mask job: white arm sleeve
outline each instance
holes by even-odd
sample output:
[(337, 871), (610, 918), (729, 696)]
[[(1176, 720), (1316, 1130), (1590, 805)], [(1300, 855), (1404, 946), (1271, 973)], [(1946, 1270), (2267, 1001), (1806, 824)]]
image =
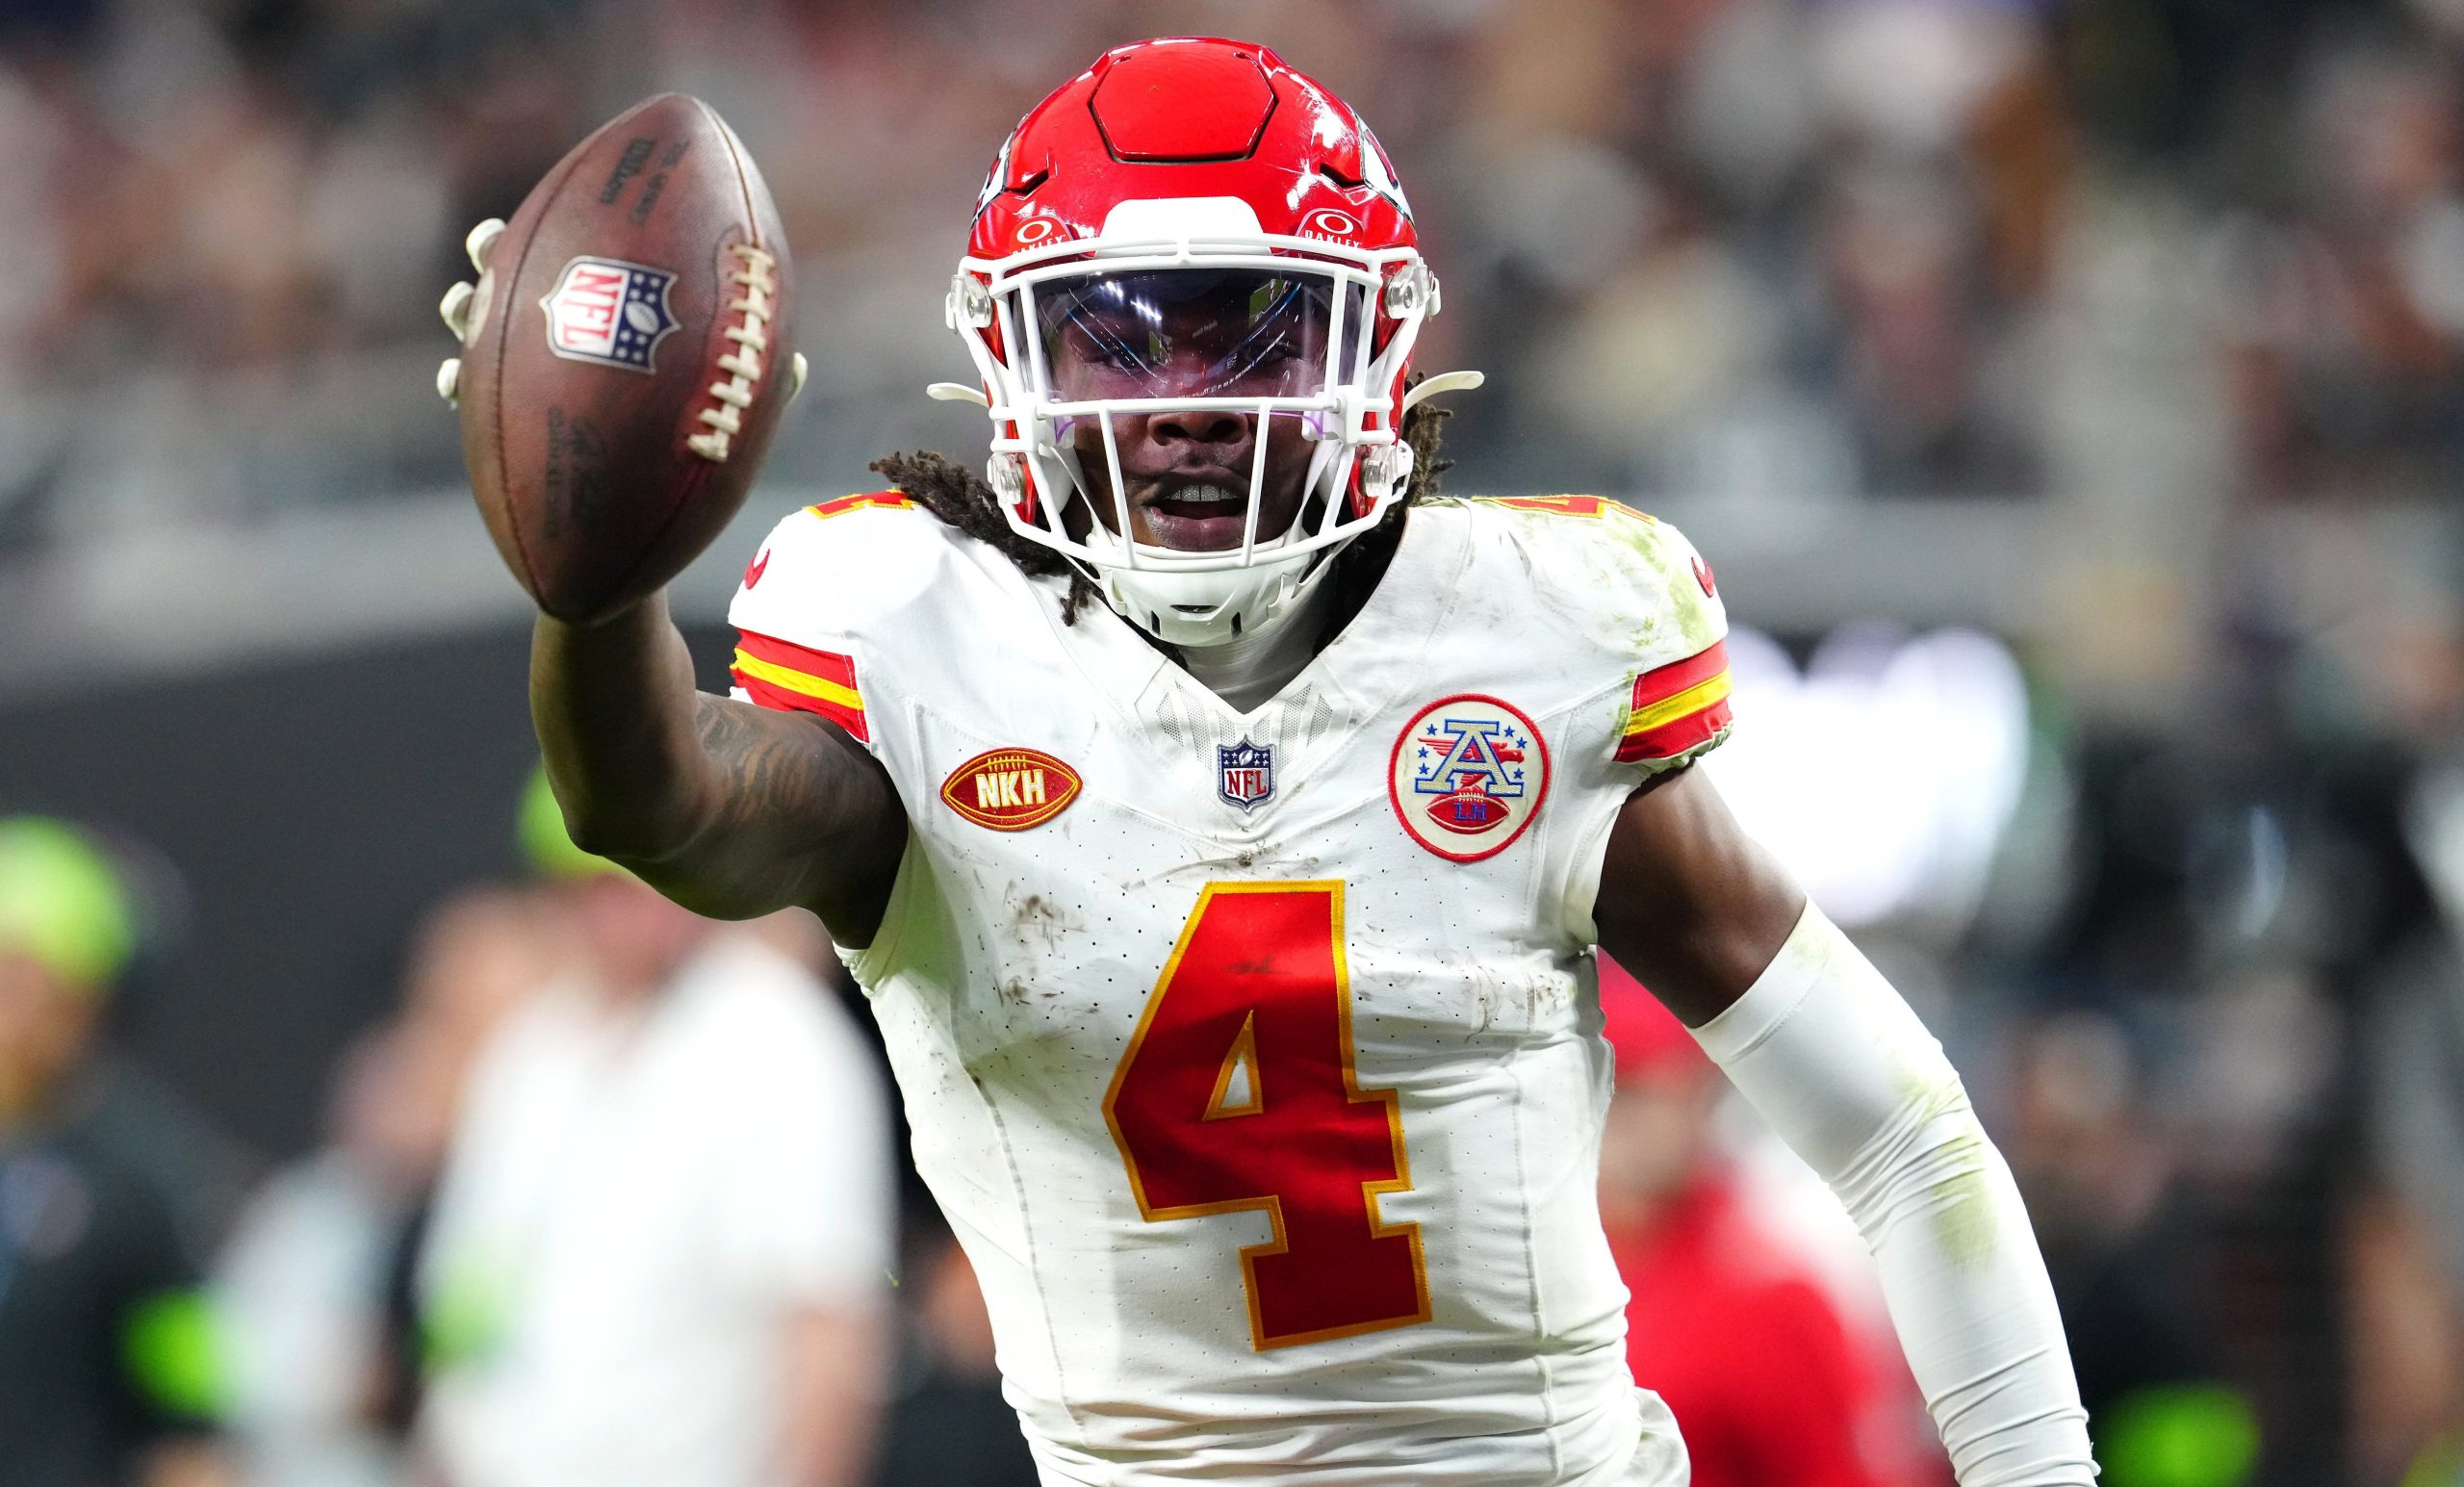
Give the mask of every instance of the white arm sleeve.
[(1957, 1072), (1912, 1011), (1846, 936), (1810, 904), (1771, 964), (1744, 995), (1695, 1035), (1750, 1102), (1842, 1200), (1877, 1261), (1889, 1314), (1963, 1487), (2091, 1487), (2096, 1474), (2066, 1344), (2048, 1278), (2015, 1180), (1977, 1119)]

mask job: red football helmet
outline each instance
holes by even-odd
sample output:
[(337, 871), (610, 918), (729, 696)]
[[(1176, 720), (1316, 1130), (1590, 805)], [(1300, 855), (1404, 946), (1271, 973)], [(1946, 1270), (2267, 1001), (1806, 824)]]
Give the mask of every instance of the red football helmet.
[[(1016, 531), (1086, 566), (1116, 610), (1170, 642), (1206, 644), (1257, 628), (1310, 586), (1336, 547), (1370, 528), (1405, 489), (1413, 456), (1399, 436), (1406, 371), (1421, 320), (1438, 308), (1438, 284), (1419, 255), (1409, 206), (1372, 133), (1348, 106), (1262, 46), (1218, 38), (1164, 38), (1116, 47), (1030, 113), (1004, 145), (988, 177), (946, 313), (979, 368), (993, 426), (989, 476)], [(1199, 518), (1165, 524), (1183, 536), (1168, 545), (1135, 535), (1116, 421), (1172, 416), (1236, 423), (1249, 466), (1246, 500), (1226, 484), (1196, 489), (1178, 508)], [(1281, 465), (1279, 512), (1268, 512), (1270, 445)], [(1089, 478), (1098, 458), (1109, 479)]]

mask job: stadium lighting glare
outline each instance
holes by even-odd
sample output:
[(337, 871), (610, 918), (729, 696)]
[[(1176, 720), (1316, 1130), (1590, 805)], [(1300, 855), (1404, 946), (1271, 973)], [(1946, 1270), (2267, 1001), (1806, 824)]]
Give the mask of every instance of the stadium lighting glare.
[(1914, 636), (1879, 622), (1854, 622), (1831, 633), (1802, 672), (1770, 637), (1740, 628), (1729, 639), (1737, 726), (1732, 741), (1704, 761), (1748, 830), (1779, 856), (1830, 915), (1843, 925), (1869, 925), (1911, 910), (1964, 919), (1975, 910), (1992, 857), (2019, 803), (2029, 752), (2027, 693), (2018, 664), (2001, 641), (1976, 631), (1943, 630)]

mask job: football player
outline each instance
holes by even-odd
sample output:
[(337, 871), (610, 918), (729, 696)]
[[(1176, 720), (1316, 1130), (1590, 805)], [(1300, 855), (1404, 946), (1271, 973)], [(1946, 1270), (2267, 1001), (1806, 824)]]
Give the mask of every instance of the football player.
[(1683, 1483), (1678, 1425), (1625, 1367), (1623, 1294), (1601, 1230), (1593, 1181), (1611, 1068), (1595, 992), (1595, 944), (1635, 969), (1847, 1205), (1870, 1241), (1905, 1347), (1964, 1487), (2084, 1487), (2094, 1474), (2064, 1338), (2024, 1209), (1942, 1051), (1882, 977), (1740, 831), (1694, 761), (1729, 730), (1723, 607), (1712, 571), (1675, 529), (1598, 498), (1437, 499), (1428, 395), (1473, 378), (1411, 379), (1414, 340), (1440, 298), (1392, 164), (1349, 107), (1255, 44), (1184, 38), (1119, 47), (1032, 111), (998, 153), (946, 311), (973, 359), (992, 431), (988, 481), (929, 457), (888, 463), (899, 488), (825, 502), (785, 518), (755, 556), (733, 603), (735, 696), (703, 696), (662, 599), (535, 630), (533, 710), (573, 834), (696, 910), (730, 917), (805, 905), (830, 926), (886, 1033), (924, 1174), (985, 1283), (1009, 1394), (1048, 1482)]

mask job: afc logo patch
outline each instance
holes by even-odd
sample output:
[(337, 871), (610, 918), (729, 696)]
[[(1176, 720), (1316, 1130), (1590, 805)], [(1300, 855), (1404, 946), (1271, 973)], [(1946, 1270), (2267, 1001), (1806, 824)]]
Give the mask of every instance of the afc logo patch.
[(1247, 811), (1272, 797), (1274, 789), (1272, 746), (1256, 746), (1245, 737), (1238, 745), (1218, 747), (1219, 797), (1227, 804)]
[(1502, 852), (1524, 833), (1545, 799), (1551, 771), (1546, 743), (1531, 719), (1510, 705), (1491, 697), (1468, 694), (1443, 699), (1420, 710), (1399, 734), (1390, 762), (1390, 798), (1404, 831), (1432, 853), (1457, 862), (1476, 862)]
[(680, 326), (669, 304), (669, 292), (679, 276), (674, 272), (629, 263), (584, 256), (570, 260), (552, 291), (542, 299), (550, 349), (559, 357), (646, 373), (653, 372), (656, 348), (665, 336)]

